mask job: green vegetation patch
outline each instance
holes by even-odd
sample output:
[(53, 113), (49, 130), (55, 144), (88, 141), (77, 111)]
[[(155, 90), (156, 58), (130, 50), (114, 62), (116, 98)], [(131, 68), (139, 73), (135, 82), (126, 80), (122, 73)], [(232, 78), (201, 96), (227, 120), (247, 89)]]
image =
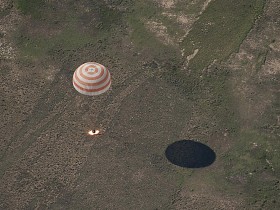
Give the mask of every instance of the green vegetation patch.
[[(61, 5), (56, 3), (42, 0), (38, 1), (17, 0), (17, 6), (25, 15), (32, 15), (27, 27), (25, 26), (20, 27), (15, 34), (15, 41), (20, 50), (21, 55), (24, 59), (28, 58), (36, 60), (37, 59), (42, 59), (55, 58), (59, 60), (65, 60), (70, 54), (82, 49), (86, 49), (86, 46), (95, 46), (98, 41), (105, 39), (111, 36), (111, 30), (121, 23), (123, 14), (118, 10), (107, 6), (104, 2), (96, 1), (89, 1), (85, 0), (78, 3), (74, 1), (69, 1), (69, 3), (61, 8)], [(50, 33), (45, 33), (49, 29)], [(85, 8), (84, 12), (81, 8)]]
[[(145, 23), (150, 20), (151, 21), (158, 20), (162, 21), (162, 17), (160, 14), (164, 11), (158, 5), (158, 4), (152, 1), (148, 1), (135, 1), (133, 7), (132, 5), (132, 10), (127, 19), (128, 23), (132, 30), (131, 33), (131, 39), (139, 51), (143, 50), (151, 56), (156, 58), (157, 60), (164, 59), (166, 60), (168, 58), (178, 60), (174, 57), (180, 57), (179, 52), (174, 48), (172, 46), (168, 46), (164, 44), (151, 32), (146, 28)], [(169, 31), (173, 30), (169, 27), (167, 27)]]
[(131, 38), (134, 43), (141, 49), (145, 48), (146, 47), (152, 50), (155, 54), (161, 50), (164, 47), (162, 43), (151, 33), (147, 30), (144, 24), (146, 20), (150, 19), (156, 16), (157, 12), (161, 9), (151, 2), (145, 1), (136, 1), (134, 5), (134, 8), (132, 12), (129, 16), (128, 18), (128, 22), (130, 25), (132, 29)]
[(0, 76), (4, 76), (3, 77), (8, 75), (11, 70), (11, 68), (9, 66), (5, 65), (4, 66), (0, 66)]
[(100, 22), (102, 23), (102, 27), (109, 29), (111, 28), (113, 24), (116, 24), (121, 20), (122, 16), (122, 15), (118, 10), (109, 8), (107, 6), (100, 4), (99, 6)]
[[(229, 73), (226, 69), (220, 68), (213, 68), (212, 72), (200, 78), (200, 82), (198, 86), (198, 92), (195, 94), (197, 98), (198, 105), (203, 112), (208, 113), (208, 119), (217, 123), (215, 127), (213, 127), (217, 130), (225, 130), (231, 135), (236, 135), (239, 131), (239, 118), (236, 112), (235, 103), (233, 95), (229, 81), (230, 75), (229, 77)], [(209, 121), (207, 121), (205, 126), (209, 125)]]
[(174, 65), (170, 70), (165, 72), (163, 76), (166, 80), (176, 86), (183, 94), (188, 96), (191, 100), (195, 101), (196, 107), (198, 107), (201, 113), (201, 115), (205, 116), (208, 120), (204, 122), (201, 122), (201, 126), (209, 127), (209, 120), (216, 122), (216, 124), (212, 129), (221, 130), (227, 130), (231, 134), (235, 135), (239, 130), (239, 118), (235, 111), (235, 104), (229, 80), (230, 76), (227, 69), (215, 67), (216, 66), (211, 67), (211, 71), (207, 73), (200, 74), (199, 72), (193, 72), (187, 76), (185, 71), (180, 70), (179, 67)]
[(237, 141), (229, 153), (225, 155), (224, 160), (227, 163), (228, 167), (226, 168), (229, 175), (246, 174), (252, 173), (258, 171), (262, 171), (264, 166), (267, 166), (266, 160), (267, 158), (271, 159), (271, 157), (268, 157), (272, 154), (265, 151), (271, 149), (271, 146), (268, 144), (269, 140), (266, 136), (260, 134), (255, 131), (250, 132), (241, 132), (239, 137), (237, 137)]
[(17, 39), (17, 43), (21, 50), (21, 54), (26, 57), (35, 58), (42, 58), (45, 56), (54, 49), (59, 48), (64, 51), (75, 49), (89, 42), (93, 42), (94, 40), (91, 36), (86, 34), (80, 33), (77, 29), (73, 28), (69, 28), (64, 30), (58, 35), (53, 37), (48, 38), (40, 37), (31, 37), (33, 36), (27, 34), (23, 35), (20, 32), (19, 35), (15, 38)]
[(280, 188), (279, 179), (276, 179), (279, 175), (280, 168), (278, 162), (280, 158), (280, 155), (276, 148), (279, 148), (280, 144), (277, 138), (273, 138), (255, 131), (247, 131), (245, 132), (241, 132), (238, 138), (236, 138), (236, 142), (229, 152), (222, 157), (222, 158), (225, 163), (225, 171), (230, 183), (242, 186), (247, 195), (251, 195), (247, 199), (250, 204), (253, 205), (258, 202), (268, 203), (265, 205), (276, 205), (273, 203), (279, 195)]
[(24, 14), (26, 15), (30, 15), (34, 18), (40, 18), (41, 16), (42, 9), (45, 7), (45, 1), (43, 0), (17, 0), (16, 4), (18, 9)]
[[(10, 15), (10, 9), (5, 8), (2, 10), (0, 10), (0, 18), (2, 18), (8, 15), (9, 13)], [(1, 38), (1, 37), (0, 36), (0, 38)]]
[(196, 70), (200, 70), (211, 64), (216, 59), (220, 61), (226, 58), (235, 51), (237, 51), (240, 45), (252, 27), (256, 18), (262, 13), (265, 2), (265, 0), (251, 0), (243, 1), (221, 0), (211, 1), (208, 7), (200, 17), (198, 21), (194, 25), (188, 36), (184, 39), (183, 43), (186, 55), (192, 55), (195, 49), (199, 49), (197, 55), (190, 61), (189, 68)]
[(279, 86), (280, 79), (280, 75), (276, 76), (272, 79), (274, 80), (268, 80), (260, 82), (257, 86), (257, 92), (260, 93), (266, 94), (270, 91), (274, 89), (275, 90), (275, 94), (271, 103), (266, 109), (264, 113), (264, 114), (261, 115), (260, 120), (255, 124), (256, 128), (265, 133), (271, 136), (279, 137), (280, 135), (280, 129), (278, 116), (280, 116), (280, 94), (277, 89)]

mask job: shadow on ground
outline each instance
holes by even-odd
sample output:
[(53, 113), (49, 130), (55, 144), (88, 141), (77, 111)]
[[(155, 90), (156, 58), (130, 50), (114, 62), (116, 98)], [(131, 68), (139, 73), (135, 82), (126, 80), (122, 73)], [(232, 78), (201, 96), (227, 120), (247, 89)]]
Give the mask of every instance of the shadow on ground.
[(211, 148), (206, 145), (196, 141), (190, 140), (181, 140), (176, 142), (175, 142), (167, 147), (165, 154), (168, 160), (172, 163), (178, 166), (188, 168), (200, 168), (205, 167), (210, 165), (214, 162), (216, 158), (216, 154), (215, 153)]

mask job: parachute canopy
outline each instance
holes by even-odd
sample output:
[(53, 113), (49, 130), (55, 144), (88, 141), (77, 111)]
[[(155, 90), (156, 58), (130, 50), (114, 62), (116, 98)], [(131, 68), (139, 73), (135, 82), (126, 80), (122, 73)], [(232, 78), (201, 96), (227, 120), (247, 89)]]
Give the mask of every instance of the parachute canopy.
[(98, 95), (99, 95), (105, 92), (110, 88), (111, 82), (111, 77), (109, 71), (102, 65), (98, 63), (92, 62), (87, 62), (82, 65), (75, 70), (73, 77), (73, 85), (76, 90), (82, 94), (91, 96)]

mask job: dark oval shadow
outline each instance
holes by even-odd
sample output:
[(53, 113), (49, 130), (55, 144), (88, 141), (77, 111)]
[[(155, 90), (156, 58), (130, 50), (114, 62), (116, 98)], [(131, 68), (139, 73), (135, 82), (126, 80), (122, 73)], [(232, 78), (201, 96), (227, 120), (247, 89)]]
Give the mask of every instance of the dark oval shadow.
[(215, 153), (211, 148), (206, 145), (196, 141), (190, 140), (181, 140), (176, 142), (175, 142), (167, 147), (165, 154), (168, 160), (172, 163), (178, 166), (188, 168), (200, 168), (205, 167), (210, 165), (214, 162), (216, 158), (216, 154)]

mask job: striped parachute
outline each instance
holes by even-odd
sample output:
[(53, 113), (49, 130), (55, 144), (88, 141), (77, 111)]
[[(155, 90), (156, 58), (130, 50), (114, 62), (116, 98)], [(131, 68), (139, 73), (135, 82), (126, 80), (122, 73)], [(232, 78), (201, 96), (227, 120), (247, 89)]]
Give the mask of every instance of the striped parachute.
[(76, 69), (73, 76), (73, 85), (76, 90), (82, 94), (91, 96), (98, 95), (99, 95), (105, 92), (110, 88), (111, 82), (111, 77), (109, 72), (103, 65), (93, 62), (87, 62), (89, 63), (85, 63)]

